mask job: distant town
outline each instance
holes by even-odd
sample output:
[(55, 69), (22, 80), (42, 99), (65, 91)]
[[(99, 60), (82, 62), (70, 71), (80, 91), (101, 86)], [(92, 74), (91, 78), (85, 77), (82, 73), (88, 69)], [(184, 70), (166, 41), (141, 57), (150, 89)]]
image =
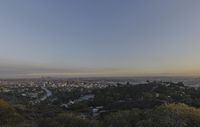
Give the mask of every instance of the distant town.
[[(75, 121), (74, 125), (70, 125), (70, 127), (77, 127), (83, 124), (87, 127), (118, 127), (115, 122), (116, 118), (119, 123), (119, 127), (128, 125), (138, 127), (146, 127), (144, 122), (154, 119), (158, 119), (158, 114), (153, 114), (158, 112), (161, 107), (168, 108), (168, 106), (174, 110), (173, 108), (178, 108), (182, 113), (182, 107), (186, 108), (186, 112), (190, 112), (190, 108), (195, 108), (196, 111), (199, 106), (200, 108), (200, 78), (196, 77), (126, 77), (118, 78), (120, 77), (98, 78), (67, 78), (69, 79), (44, 77), (43, 78), (27, 79), (0, 79), (0, 111), (6, 111), (2, 115), (0, 124), (6, 126), (15, 126), (16, 122), (19, 123), (19, 127), (52, 127), (64, 125), (68, 126), (69, 122), (59, 122), (60, 120), (65, 119), (71, 122)], [(149, 121), (153, 124), (159, 124), (155, 126), (157, 127), (161, 124), (154, 121)], [(177, 119), (181, 119), (178, 115)], [(194, 112), (198, 114), (198, 111)], [(163, 117), (161, 120), (165, 120)]]

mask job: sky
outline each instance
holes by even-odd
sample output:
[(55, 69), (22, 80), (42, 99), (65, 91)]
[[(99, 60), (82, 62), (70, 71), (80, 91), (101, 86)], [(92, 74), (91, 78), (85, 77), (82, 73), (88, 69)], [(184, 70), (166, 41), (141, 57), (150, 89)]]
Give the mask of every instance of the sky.
[(0, 77), (29, 77), (52, 76), (65, 77), (88, 76), (135, 76), (192, 75), (200, 75), (200, 1), (198, 0), (105, 0), (0, 0)]

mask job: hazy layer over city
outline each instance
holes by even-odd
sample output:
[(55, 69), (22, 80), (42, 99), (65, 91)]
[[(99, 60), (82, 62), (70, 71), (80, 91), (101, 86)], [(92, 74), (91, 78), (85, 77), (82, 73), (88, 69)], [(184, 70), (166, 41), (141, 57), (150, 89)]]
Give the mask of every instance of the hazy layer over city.
[(172, 0), (162, 1), (143, 1), (139, 0), (135, 1), (129, 0), (124, 1), (120, 0), (103, 0), (99, 1), (87, 0), (74, 0), (66, 1), (62, 0), (58, 1), (52, 0), (47, 1), (43, 0), (35, 0), (31, 1), (23, 0), (0, 0), (0, 77), (3, 78), (53, 76), (69, 77), (74, 76), (167, 76), (182, 75), (186, 76), (197, 75), (200, 73), (200, 61), (199, 57), (200, 51), (200, 24), (199, 26), (200, 18), (200, 0), (195, 0), (191, 1), (187, 0), (176, 1)]

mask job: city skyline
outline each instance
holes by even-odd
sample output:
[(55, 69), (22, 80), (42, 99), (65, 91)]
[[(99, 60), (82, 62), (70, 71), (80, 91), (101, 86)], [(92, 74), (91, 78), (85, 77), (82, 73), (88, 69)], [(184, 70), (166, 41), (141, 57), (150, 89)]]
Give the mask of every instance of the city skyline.
[(78, 0), (71, 0), (67, 1), (61, 0), (56, 1), (52, 0), (47, 1), (43, 0), (36, 0), (32, 1), (22, 0), (17, 1), (11, 0), (2, 0), (0, 3), (0, 64), (0, 78), (33, 77), (49, 76), (64, 77), (73, 77), (120, 76), (188, 76), (200, 74), (200, 62), (199, 58), (200, 50), (200, 24), (199, 26), (200, 18), (200, 1), (196, 0), (192, 1), (183, 0), (179, 1), (170, 0), (166, 1), (137, 1), (128, 0), (124, 1), (118, 0), (108, 0), (96, 1), (88, 0), (84, 1)]

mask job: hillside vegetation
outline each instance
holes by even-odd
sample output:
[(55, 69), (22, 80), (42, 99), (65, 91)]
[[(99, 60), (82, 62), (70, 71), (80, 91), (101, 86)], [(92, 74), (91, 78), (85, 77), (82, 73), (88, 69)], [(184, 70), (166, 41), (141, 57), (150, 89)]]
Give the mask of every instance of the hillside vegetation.
[[(150, 83), (136, 85), (132, 85), (128, 83), (125, 85), (118, 84), (118, 86), (109, 87), (100, 89), (84, 90), (86, 89), (76, 89), (75, 91), (67, 92), (63, 91), (62, 93), (58, 91), (54, 94), (52, 98), (56, 95), (58, 99), (55, 103), (50, 100), (40, 104), (34, 105), (23, 105), (18, 104), (18, 105), (0, 99), (0, 127), (200, 127), (200, 90), (186, 86), (182, 83), (160, 82), (148, 82)], [(86, 95), (88, 94), (93, 94), (95, 98), (88, 100), (80, 101), (73, 103), (67, 108), (60, 107), (60, 104), (69, 100), (73, 98), (77, 98), (82, 95)], [(95, 116), (92, 111), (94, 107), (101, 107)]]

